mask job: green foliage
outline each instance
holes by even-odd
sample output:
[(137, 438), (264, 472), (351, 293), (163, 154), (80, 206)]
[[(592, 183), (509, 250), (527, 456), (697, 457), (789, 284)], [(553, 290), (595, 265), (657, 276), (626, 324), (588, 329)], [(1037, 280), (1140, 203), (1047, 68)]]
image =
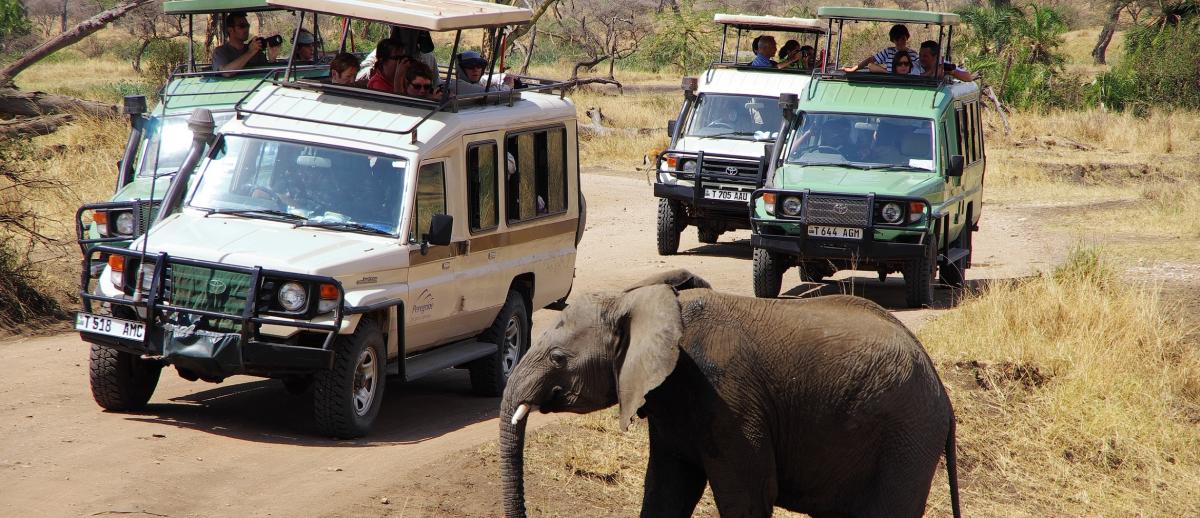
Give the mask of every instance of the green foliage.
[(156, 90), (175, 68), (179, 65), (187, 62), (188, 52), (186, 41), (173, 40), (156, 40), (151, 42), (144, 53), (142, 64), (143, 76), (156, 83), (152, 89)]
[(12, 38), (22, 36), (28, 33), (31, 27), (27, 17), (25, 8), (22, 2), (18, 0), (0, 0), (0, 48), (3, 48), (6, 41)]
[(680, 2), (680, 8), (678, 13), (666, 9), (655, 19), (655, 28), (643, 42), (643, 50), (637, 56), (643, 67), (655, 71), (666, 69), (673, 69), (683, 73), (690, 73), (700, 71), (710, 62), (719, 50), (719, 34), (714, 28), (712, 22), (712, 11), (696, 10), (691, 2)]
[(1017, 31), (1020, 37), (1020, 43), (1025, 46), (1024, 56), (1028, 62), (1040, 63), (1046, 65), (1061, 64), (1063, 60), (1062, 56), (1054, 52), (1062, 42), (1062, 34), (1066, 32), (1067, 27), (1058, 11), (1050, 7), (1043, 7), (1036, 4), (1030, 4), (1027, 14), (1022, 18), (1017, 26)]
[(1193, 57), (1200, 46), (1200, 7), (1190, 11), (1184, 10), (1182, 15), (1173, 13), (1149, 25), (1136, 28), (1128, 31), (1125, 42), (1125, 54), (1113, 73), (1126, 79), (1131, 84), (1122, 92), (1126, 97), (1123, 104), (1132, 105), (1141, 111), (1150, 106), (1193, 109), (1200, 108), (1200, 63)]
[(1090, 106), (1096, 106), (1106, 110), (1112, 110), (1123, 111), (1133, 103), (1136, 96), (1137, 84), (1133, 76), (1123, 69), (1114, 69), (1098, 74), (1092, 84), (1088, 86), (1085, 96), (1085, 103)]
[(1021, 12), (1012, 8), (985, 6), (969, 6), (957, 12), (969, 29), (961, 41), (967, 48), (974, 48), (979, 55), (994, 55), (1003, 53), (1008, 47), (1016, 35), (1016, 29), (1023, 17)]

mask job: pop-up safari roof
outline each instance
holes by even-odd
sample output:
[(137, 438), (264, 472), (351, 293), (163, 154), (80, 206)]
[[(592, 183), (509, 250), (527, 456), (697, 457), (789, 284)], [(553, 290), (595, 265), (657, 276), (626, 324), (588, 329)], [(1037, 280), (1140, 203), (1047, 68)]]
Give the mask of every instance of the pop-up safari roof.
[(528, 24), (532, 18), (531, 10), (522, 8), (471, 0), (266, 0), (269, 4), (280, 7), (381, 22), (393, 25), (430, 31), (446, 31)]
[(205, 14), (270, 10), (278, 8), (269, 6), (266, 0), (169, 0), (164, 2), (163, 7), (164, 14), (173, 15)]
[(720, 13), (714, 15), (714, 22), (736, 28), (740, 30), (794, 32), (807, 32), (823, 34), (827, 31), (824, 23), (818, 20), (805, 18), (795, 18), (772, 16), (762, 16), (735, 14), (724, 14)]

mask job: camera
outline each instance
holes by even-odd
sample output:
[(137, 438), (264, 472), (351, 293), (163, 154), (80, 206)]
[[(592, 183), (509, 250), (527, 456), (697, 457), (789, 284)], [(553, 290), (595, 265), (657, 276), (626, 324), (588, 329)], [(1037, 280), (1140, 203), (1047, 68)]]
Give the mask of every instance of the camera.
[(283, 44), (283, 37), (280, 35), (274, 35), (269, 37), (258, 37), (255, 39), (259, 40), (262, 45), (268, 47), (277, 47)]

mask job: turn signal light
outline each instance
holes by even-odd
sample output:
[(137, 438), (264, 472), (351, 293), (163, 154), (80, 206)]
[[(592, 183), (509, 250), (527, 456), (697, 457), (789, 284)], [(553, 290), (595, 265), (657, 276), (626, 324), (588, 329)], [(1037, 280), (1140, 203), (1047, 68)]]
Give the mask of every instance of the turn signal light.
[(106, 226), (108, 221), (108, 213), (105, 211), (93, 211), (92, 218), (95, 223), (100, 226)]
[(678, 155), (669, 154), (664, 156), (664, 160), (666, 165), (669, 170), (677, 170), (679, 159)]
[(108, 259), (108, 263), (113, 272), (119, 273), (124, 271), (125, 261), (125, 256), (117, 255), (110, 255)]
[(319, 287), (319, 295), (321, 300), (337, 300), (338, 296), (338, 290), (336, 286), (332, 284), (321, 284)]
[(925, 203), (913, 201), (914, 202), (910, 202), (909, 215), (909, 222), (914, 223), (922, 219), (926, 205)]

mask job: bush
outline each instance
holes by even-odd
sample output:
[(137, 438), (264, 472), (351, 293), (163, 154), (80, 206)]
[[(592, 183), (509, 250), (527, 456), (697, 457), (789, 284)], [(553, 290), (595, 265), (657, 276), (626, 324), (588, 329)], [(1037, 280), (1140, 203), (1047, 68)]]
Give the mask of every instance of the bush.
[(1130, 30), (1125, 39), (1125, 54), (1116, 70), (1130, 81), (1129, 99), (1143, 105), (1193, 109), (1200, 108), (1200, 63), (1191, 57), (1200, 46), (1200, 19), (1194, 19), (1176, 24), (1154, 24)]
[(164, 83), (171, 72), (179, 65), (187, 62), (188, 56), (187, 42), (179, 40), (157, 40), (150, 43), (143, 56), (142, 63), (143, 76), (147, 78), (152, 86), (151, 90), (156, 90)]
[(56, 301), (35, 289), (36, 277), (29, 256), (34, 244), (47, 243), (51, 240), (43, 235), (39, 226), (39, 219), (30, 206), (29, 201), (37, 190), (62, 188), (60, 184), (46, 180), (31, 172), (25, 166), (30, 155), (30, 145), (28, 139), (18, 138), (0, 139), (0, 328), (10, 328), (40, 317), (63, 317), (64, 313)]

